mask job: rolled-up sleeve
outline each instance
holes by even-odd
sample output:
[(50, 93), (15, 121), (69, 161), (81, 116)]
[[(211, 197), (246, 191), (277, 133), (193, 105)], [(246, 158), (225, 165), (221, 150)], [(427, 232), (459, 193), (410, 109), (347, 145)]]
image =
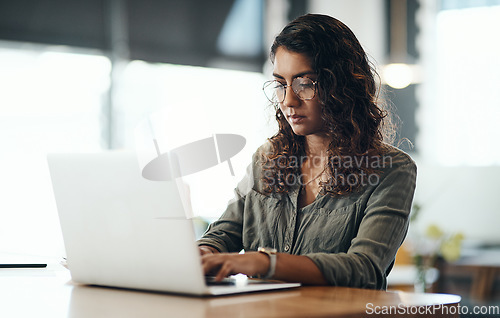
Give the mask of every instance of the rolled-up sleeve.
[(207, 245), (215, 248), (220, 252), (239, 252), (243, 247), (242, 238), (244, 218), (245, 203), (247, 195), (251, 190), (255, 183), (254, 176), (254, 170), (259, 168), (256, 163), (258, 156), (254, 154), (253, 163), (247, 167), (246, 173), (235, 189), (235, 195), (229, 202), (225, 211), (218, 220), (211, 224), (201, 239), (197, 241), (198, 245)]
[(385, 289), (387, 285), (386, 276), (392, 267), (396, 253), (405, 238), (408, 229), (410, 212), (416, 183), (416, 165), (412, 161), (396, 168), (383, 177), (369, 197), (365, 204), (358, 208), (364, 209), (357, 234), (353, 239), (347, 253), (312, 253), (306, 254), (319, 268), (330, 285), (345, 286), (378, 289)]
[(236, 252), (242, 249), (242, 217), (240, 213), (243, 210), (242, 205), (244, 204), (243, 197), (229, 204), (225, 212), (220, 219), (211, 224), (210, 225), (207, 231), (202, 238), (197, 241), (198, 245), (207, 245), (215, 248), (220, 252)]

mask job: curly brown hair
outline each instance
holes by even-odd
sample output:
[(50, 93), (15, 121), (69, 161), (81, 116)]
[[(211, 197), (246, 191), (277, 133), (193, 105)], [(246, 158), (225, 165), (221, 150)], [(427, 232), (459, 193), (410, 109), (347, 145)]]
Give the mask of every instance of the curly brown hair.
[[(340, 21), (330, 16), (314, 14), (308, 14), (291, 21), (275, 39), (270, 52), (270, 58), (273, 63), (278, 48), (282, 47), (291, 52), (303, 54), (308, 57), (317, 76), (317, 94), (322, 110), (325, 133), (330, 142), (327, 154), (329, 158), (326, 169), (329, 180), (320, 182), (321, 193), (335, 195), (347, 194), (357, 190), (362, 186), (362, 182), (347, 182), (348, 177), (357, 178), (379, 172), (372, 162), (380, 157), (386, 147), (384, 137), (393, 137), (391, 126), (383, 123), (387, 120), (388, 113), (384, 110), (375, 79), (378, 75), (370, 63), (365, 52), (352, 31)], [(288, 122), (281, 112), (279, 105), (274, 104), (279, 131), (269, 139), (273, 150), (265, 155), (263, 167), (265, 172), (263, 180), (265, 192), (287, 192), (290, 187), (291, 179), (296, 180), (300, 173), (301, 162), (296, 160), (305, 156), (305, 137), (294, 134)], [(354, 161), (362, 164), (346, 165), (346, 160)]]

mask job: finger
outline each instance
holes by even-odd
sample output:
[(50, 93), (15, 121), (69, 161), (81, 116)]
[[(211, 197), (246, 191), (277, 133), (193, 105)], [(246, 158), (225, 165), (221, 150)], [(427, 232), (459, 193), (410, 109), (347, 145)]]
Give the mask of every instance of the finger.
[(217, 273), (223, 261), (223, 257), (217, 257), (213, 254), (209, 254), (207, 255), (202, 256), (202, 265), (203, 271), (205, 275), (213, 274)]
[(227, 260), (222, 264), (216, 276), (216, 281), (220, 281), (224, 278), (227, 277), (233, 273), (233, 265), (231, 261)]

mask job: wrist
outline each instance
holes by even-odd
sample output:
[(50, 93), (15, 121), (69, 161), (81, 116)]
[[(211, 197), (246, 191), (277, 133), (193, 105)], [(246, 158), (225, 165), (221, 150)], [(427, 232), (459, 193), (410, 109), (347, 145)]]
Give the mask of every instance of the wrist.
[(268, 257), (269, 261), (269, 265), (267, 271), (264, 275), (260, 275), (261, 278), (265, 279), (269, 279), (273, 277), (275, 273), (277, 256), (276, 253), (277, 253), (276, 249), (272, 248), (264, 247), (259, 247), (257, 252), (264, 254)]

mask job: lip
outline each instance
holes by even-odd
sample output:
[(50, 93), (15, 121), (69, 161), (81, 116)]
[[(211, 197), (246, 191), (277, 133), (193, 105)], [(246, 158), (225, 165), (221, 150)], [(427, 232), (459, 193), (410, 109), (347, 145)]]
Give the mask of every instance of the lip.
[(303, 121), (304, 121), (306, 117), (304, 116), (300, 116), (295, 114), (293, 115), (289, 115), (288, 117), (291, 123), (295, 124), (299, 124)]

